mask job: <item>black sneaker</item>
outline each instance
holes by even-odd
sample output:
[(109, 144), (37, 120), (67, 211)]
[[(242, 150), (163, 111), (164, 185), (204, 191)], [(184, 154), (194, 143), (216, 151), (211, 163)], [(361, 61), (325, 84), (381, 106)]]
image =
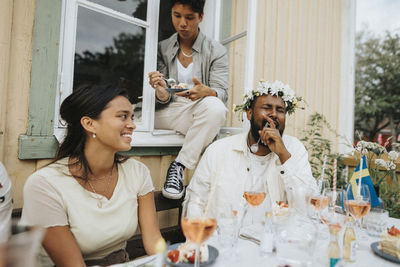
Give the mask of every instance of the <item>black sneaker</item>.
[(184, 165), (176, 161), (173, 161), (170, 166), (168, 170), (165, 183), (163, 188), (162, 191), (163, 196), (170, 199), (181, 199), (184, 193), (184, 188), (183, 184), (184, 180)]

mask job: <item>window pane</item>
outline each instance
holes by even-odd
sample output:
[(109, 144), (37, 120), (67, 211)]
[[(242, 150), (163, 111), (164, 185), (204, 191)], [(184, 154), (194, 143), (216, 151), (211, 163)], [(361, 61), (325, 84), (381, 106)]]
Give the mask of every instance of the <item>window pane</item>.
[(176, 32), (174, 27), (173, 27), (171, 15), (172, 1), (173, 0), (162, 0), (161, 2), (160, 0), (159, 19), (159, 26), (158, 41), (161, 41), (168, 38), (174, 33)]
[(78, 13), (74, 67), (74, 89), (85, 83), (121, 83), (127, 88), (132, 104), (140, 103), (143, 90), (145, 39), (145, 29), (87, 9), (79, 6)]
[(114, 10), (139, 19), (146, 21), (147, 7), (147, 0), (90, 0), (90, 1), (101, 5), (110, 8)]

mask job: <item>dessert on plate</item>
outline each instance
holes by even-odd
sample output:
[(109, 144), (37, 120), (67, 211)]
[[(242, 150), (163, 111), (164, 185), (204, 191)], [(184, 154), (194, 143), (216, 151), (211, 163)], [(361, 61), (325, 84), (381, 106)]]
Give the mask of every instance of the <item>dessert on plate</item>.
[(400, 230), (393, 226), (391, 228), (387, 230), (388, 231), (383, 234), (382, 233), (381, 239), (379, 243), (380, 249), (385, 253), (391, 255), (400, 259)]
[[(187, 241), (186, 242), (178, 246), (178, 248), (173, 250), (168, 251), (168, 260), (171, 262), (176, 263), (189, 262), (194, 263), (195, 257), (195, 244)], [(199, 249), (200, 255), (200, 262), (204, 262), (208, 261), (209, 257), (209, 253), (207, 244), (202, 244)]]
[(288, 214), (289, 209), (288, 204), (283, 201), (279, 201), (279, 203), (273, 203), (272, 206), (272, 212), (274, 216), (283, 216)]
[(178, 84), (172, 85), (171, 88), (174, 89), (188, 89), (188, 84), (184, 83), (180, 83)]

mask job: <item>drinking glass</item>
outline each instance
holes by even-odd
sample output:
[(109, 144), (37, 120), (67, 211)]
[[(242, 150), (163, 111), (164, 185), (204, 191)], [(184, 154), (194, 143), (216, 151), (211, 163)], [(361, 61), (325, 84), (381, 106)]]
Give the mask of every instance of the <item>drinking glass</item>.
[(365, 216), (363, 220), (363, 224), (366, 226), (368, 235), (375, 237), (380, 237), (385, 231), (387, 227), (389, 216), (389, 212), (386, 210), (379, 208), (371, 208), (370, 212)]
[[(309, 206), (311, 206), (316, 216), (310, 216), (315, 220), (316, 220), (320, 223), (326, 224), (324, 218), (321, 214), (322, 211), (325, 210), (328, 205), (330, 201), (331, 194), (329, 193), (330, 191), (329, 184), (327, 180), (326, 179), (324, 183), (323, 181), (322, 191), (313, 194), (309, 199)], [(328, 238), (328, 234), (322, 230), (326, 227), (322, 226), (324, 225), (318, 224), (318, 238), (323, 240)]]
[(298, 213), (294, 213), (285, 220), (281, 221), (277, 224), (274, 236), (276, 251), (279, 266), (313, 266), (314, 250), (318, 233), (315, 221), (312, 220), (308, 217)]
[(244, 197), (247, 202), (251, 207), (251, 221), (253, 226), (255, 221), (254, 219), (255, 217), (256, 207), (263, 203), (264, 200), (266, 196), (266, 188), (265, 184), (261, 178), (260, 176), (259, 179), (254, 179), (254, 176), (252, 180), (246, 183), (246, 188), (244, 193)]
[(223, 211), (218, 213), (217, 218), (217, 230), (219, 243), (221, 247), (221, 255), (225, 257), (227, 262), (235, 259), (237, 255), (236, 250), (236, 246), (238, 239), (243, 216), (245, 210), (243, 205), (239, 204), (234, 204), (230, 203), (225, 207)]
[(200, 262), (199, 251), (200, 245), (208, 239), (213, 233), (216, 227), (216, 219), (212, 216), (208, 209), (209, 203), (203, 205), (202, 201), (197, 197), (193, 195), (188, 195), (186, 200), (183, 205), (181, 224), (182, 230), (187, 240), (195, 244), (195, 261), (194, 266), (196, 267), (200, 266)]
[[(21, 267), (33, 267), (37, 266), (37, 257), (40, 251), (41, 246), (41, 242), (43, 238), (45, 233), (45, 229), (37, 226), (33, 227), (26, 227), (19, 224), (19, 220), (12, 220), (12, 234), (9, 240), (5, 245), (6, 261), (6, 266)], [(0, 263), (1, 266), (1, 260)]]
[[(330, 200), (328, 195), (324, 194), (325, 190), (330, 188), (330, 185), (328, 180), (324, 179), (322, 181), (317, 182), (321, 184), (321, 189), (313, 194), (309, 199), (310, 200), (309, 204), (314, 210), (315, 214), (316, 214), (318, 219), (321, 220), (320, 212), (327, 207)], [(312, 217), (316, 218), (313, 216), (312, 216)]]
[(361, 219), (370, 211), (371, 207), (371, 203), (370, 192), (368, 186), (362, 183), (360, 188), (355, 188), (355, 194), (353, 194), (353, 190), (352, 185), (348, 185), (346, 191), (344, 195), (344, 207), (347, 212), (351, 214), (351, 216), (355, 219), (356, 223), (357, 232), (359, 233), (359, 238), (365, 240), (366, 236), (362, 234), (361, 229)]
[(329, 206), (327, 210), (324, 214), (324, 217), (325, 223), (328, 225), (331, 235), (333, 231), (335, 235), (336, 234), (342, 229), (342, 228), (345, 223), (346, 219), (346, 215), (338, 211), (335, 207)]

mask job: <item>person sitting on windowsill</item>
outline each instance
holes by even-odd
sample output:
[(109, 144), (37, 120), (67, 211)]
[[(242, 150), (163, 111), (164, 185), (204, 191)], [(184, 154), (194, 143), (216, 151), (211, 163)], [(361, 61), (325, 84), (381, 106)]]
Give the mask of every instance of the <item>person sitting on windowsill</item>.
[[(185, 140), (176, 160), (172, 162), (168, 170), (166, 180), (162, 192), (165, 197), (173, 199), (180, 199), (184, 193), (184, 168), (194, 169), (198, 162), (200, 155), (207, 145), (211, 143), (225, 122), (227, 109), (224, 104), (228, 98), (227, 92), (228, 86), (228, 59), (226, 49), (219, 43), (204, 35), (199, 29), (199, 24), (202, 20), (204, 15), (203, 11), (205, 0), (174, 0), (171, 11), (172, 20), (176, 33), (169, 38), (159, 43), (157, 71), (149, 73), (149, 83), (155, 89), (157, 101), (154, 126), (159, 129), (171, 129), (185, 135)], [(171, 93), (166, 90), (167, 86), (164, 78), (173, 78), (179, 82), (187, 85), (189, 89), (182, 92)]]

